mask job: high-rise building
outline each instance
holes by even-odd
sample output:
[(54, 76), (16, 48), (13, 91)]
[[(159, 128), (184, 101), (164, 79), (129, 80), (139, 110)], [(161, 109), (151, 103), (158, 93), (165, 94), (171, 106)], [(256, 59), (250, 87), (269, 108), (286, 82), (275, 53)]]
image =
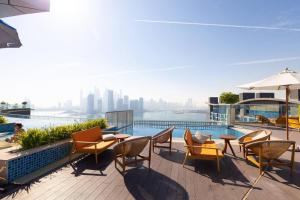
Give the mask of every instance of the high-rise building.
[(103, 104), (102, 99), (98, 99), (96, 104), (97, 104), (96, 112), (101, 113), (102, 113), (103, 109), (102, 106)]
[(94, 95), (93, 94), (89, 94), (87, 97), (87, 113), (90, 114), (94, 114), (95, 113), (94, 104)]
[(139, 101), (137, 100), (130, 100), (130, 104), (129, 108), (135, 112), (138, 112), (139, 108)]
[(138, 112), (143, 112), (144, 108), (144, 101), (142, 97), (139, 98), (139, 103)]
[(116, 105), (116, 110), (121, 111), (119, 110), (123, 110), (124, 107), (123, 100), (122, 98), (118, 98)]
[(123, 110), (127, 110), (129, 107), (129, 96), (127, 95), (124, 96), (123, 106)]
[(113, 91), (111, 90), (106, 90), (103, 97), (103, 110), (104, 112), (113, 111), (114, 109), (114, 102)]

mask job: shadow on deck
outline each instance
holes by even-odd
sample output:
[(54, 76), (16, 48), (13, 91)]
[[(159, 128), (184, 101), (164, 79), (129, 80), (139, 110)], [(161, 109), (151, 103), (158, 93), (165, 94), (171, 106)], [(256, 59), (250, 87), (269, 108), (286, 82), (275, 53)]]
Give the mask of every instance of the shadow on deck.
[[(231, 199), (242, 199), (245, 193), (251, 188), (253, 189), (249, 196), (249, 199), (261, 199), (267, 197), (271, 199), (299, 199), (299, 187), (300, 183), (299, 174), (296, 172), (292, 178), (289, 177), (289, 171), (284, 169), (275, 169), (265, 174), (258, 184), (252, 187), (253, 183), (258, 176), (258, 169), (248, 164), (242, 158), (235, 158), (228, 155), (221, 160), (221, 172), (217, 174), (216, 163), (212, 161), (187, 161), (186, 167), (182, 167), (184, 155), (183, 147), (183, 143), (174, 143), (174, 147), (171, 155), (164, 149), (155, 149), (155, 153), (152, 155), (151, 170), (149, 171), (146, 163), (128, 169), (124, 175), (120, 174), (114, 167), (112, 150), (107, 150), (99, 156), (100, 160), (97, 165), (93, 156), (86, 156), (79, 159), (36, 180), (25, 186), (18, 186), (12, 185), (8, 187), (7, 192), (1, 195), (0, 198), (9, 199), (146, 199)], [(233, 147), (239, 157), (241, 157), (237, 147)]]

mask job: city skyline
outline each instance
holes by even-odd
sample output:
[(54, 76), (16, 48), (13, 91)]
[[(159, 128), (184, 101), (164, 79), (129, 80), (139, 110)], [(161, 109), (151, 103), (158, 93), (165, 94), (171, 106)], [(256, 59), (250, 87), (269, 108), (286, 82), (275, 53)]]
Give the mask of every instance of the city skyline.
[(57, 106), (51, 106), (46, 108), (53, 109), (61, 109), (70, 111), (76, 109), (81, 111), (81, 113), (93, 114), (98, 113), (104, 113), (110, 111), (122, 110), (126, 110), (131, 109), (138, 113), (148, 110), (162, 110), (195, 109), (199, 109), (203, 108), (194, 103), (192, 98), (188, 98), (184, 103), (176, 102), (170, 102), (163, 99), (145, 99), (142, 97), (136, 98), (132, 98), (125, 93), (124, 95), (122, 91), (114, 91), (110, 89), (103, 89), (102, 94), (100, 89), (94, 86), (94, 91), (89, 90), (84, 92), (82, 89), (80, 92), (80, 97), (79, 104), (74, 104), (72, 100), (67, 100), (62, 102), (58, 102)]
[(92, 88), (96, 85), (115, 90), (124, 90), (130, 96), (134, 98), (141, 96), (147, 99), (164, 99), (170, 102), (184, 102), (190, 97), (197, 105), (204, 106), (209, 96), (217, 96), (224, 91), (242, 92), (236, 86), (249, 82), (255, 81), (267, 76), (278, 73), (287, 66), (296, 71), (300, 71), (300, 42), (299, 38), (300, 22), (299, 14), (300, 4), (292, 1), (276, 2), (255, 0), (250, 2), (222, 1), (171, 1), (159, 2), (139, 1), (77, 0), (75, 4), (72, 0), (52, 0), (50, 12), (6, 18), (2, 19), (18, 30), (23, 46), (19, 49), (2, 49), (0, 56), (2, 66), (6, 66), (1, 72), (8, 75), (1, 77), (3, 82), (10, 86), (1, 88), (0, 99), (9, 102), (21, 102), (25, 98), (29, 99), (38, 107), (47, 107), (69, 99), (77, 105), (78, 92), (81, 88), (85, 89)]

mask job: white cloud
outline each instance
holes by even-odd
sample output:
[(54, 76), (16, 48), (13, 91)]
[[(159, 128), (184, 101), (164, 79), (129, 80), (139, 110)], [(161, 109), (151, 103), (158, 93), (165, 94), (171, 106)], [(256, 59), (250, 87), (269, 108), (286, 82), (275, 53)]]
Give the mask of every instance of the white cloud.
[(176, 21), (155, 20), (151, 20), (139, 19), (134, 21), (138, 22), (151, 23), (169, 24), (188, 25), (200, 26), (215, 27), (226, 28), (245, 29), (266, 30), (270, 30), (287, 31), (291, 31), (300, 32), (300, 28), (285, 28), (281, 27), (263, 26), (256, 26), (240, 25), (226, 24), (208, 23), (194, 22)]
[(259, 60), (255, 60), (249, 61), (239, 62), (231, 64), (232, 65), (247, 65), (260, 64), (273, 63), (287, 61), (300, 60), (300, 57), (287, 57), (285, 58), (275, 58), (271, 59)]
[(144, 73), (159, 72), (173, 71), (178, 70), (182, 70), (190, 68), (193, 68), (193, 66), (176, 66), (172, 67), (160, 68), (144, 69), (140, 69), (126, 70), (109, 73), (103, 73), (99, 75), (95, 75), (89, 78), (105, 78), (109, 77), (109, 78), (118, 76), (123, 75), (128, 75), (140, 73)]

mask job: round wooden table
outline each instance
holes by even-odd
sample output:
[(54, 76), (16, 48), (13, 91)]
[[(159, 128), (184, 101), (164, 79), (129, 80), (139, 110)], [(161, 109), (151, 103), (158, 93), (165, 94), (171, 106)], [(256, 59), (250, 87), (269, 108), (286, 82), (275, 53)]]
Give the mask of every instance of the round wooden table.
[(224, 141), (225, 145), (223, 151), (221, 152), (226, 153), (227, 151), (227, 145), (229, 146), (231, 150), (233, 155), (236, 157), (235, 153), (231, 145), (230, 140), (234, 140), (238, 139), (236, 137), (232, 135), (228, 135), (224, 134), (225, 135), (220, 135), (220, 139), (224, 139)]
[(127, 134), (125, 134), (119, 133), (121, 134), (116, 134), (115, 137), (117, 138), (118, 142), (122, 142), (123, 141), (127, 138), (131, 136)]

